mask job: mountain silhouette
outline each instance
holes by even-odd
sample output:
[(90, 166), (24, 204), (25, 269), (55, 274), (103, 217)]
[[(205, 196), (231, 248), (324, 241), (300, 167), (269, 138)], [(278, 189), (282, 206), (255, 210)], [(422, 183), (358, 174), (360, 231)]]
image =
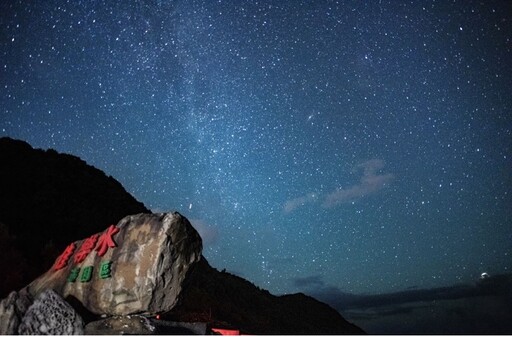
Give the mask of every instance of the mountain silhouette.
[(345, 320), (336, 310), (324, 303), (302, 293), (280, 296), (276, 296), (244, 279), (224, 271), (219, 271), (209, 265), (204, 257), (195, 267), (187, 279), (187, 284), (182, 295), (180, 303), (162, 318), (172, 320), (194, 322), (206, 322), (214, 326), (240, 329), (242, 333), (254, 334), (291, 335), (301, 334), (328, 335), (351, 334), (364, 334), (363, 330)]
[[(102, 230), (110, 224), (114, 224), (127, 215), (150, 212), (145, 206), (128, 193), (118, 181), (73, 155), (61, 154), (52, 149), (46, 150), (34, 149), (25, 142), (8, 138), (0, 138), (0, 157), (2, 161), (0, 168), (0, 245), (3, 251), (0, 257), (0, 269), (4, 274), (0, 281), (0, 298), (6, 297), (11, 291), (20, 289), (51, 267), (57, 257), (70, 242), (82, 239)], [(346, 321), (336, 310), (321, 302), (303, 294), (275, 296), (242, 278), (214, 268), (203, 257), (189, 273), (178, 305), (160, 319), (187, 322), (205, 322), (213, 326), (230, 327), (251, 334), (363, 334), (362, 330)]]

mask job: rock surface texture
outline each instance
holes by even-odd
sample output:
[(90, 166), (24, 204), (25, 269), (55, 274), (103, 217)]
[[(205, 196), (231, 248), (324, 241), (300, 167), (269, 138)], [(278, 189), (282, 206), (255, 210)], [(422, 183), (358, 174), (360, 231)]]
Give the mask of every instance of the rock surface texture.
[(8, 335), (17, 334), (18, 327), (22, 320), (22, 319), (32, 302), (32, 298), (26, 291), (18, 292), (12, 291), (9, 296), (0, 302), (0, 335)]
[(190, 267), (201, 258), (202, 242), (199, 235), (186, 218), (176, 212), (155, 214), (141, 214), (124, 217), (117, 225), (112, 225), (103, 232), (95, 234), (86, 239), (69, 244), (50, 270), (32, 282), (27, 288), (28, 292), (35, 297), (46, 289), (53, 289), (64, 298), (72, 297), (80, 302), (92, 313), (109, 315), (154, 314), (170, 310), (177, 304), (182, 288), (182, 284)]
[(85, 335), (121, 335), (125, 334), (136, 335), (149, 335), (155, 333), (156, 327), (152, 324), (148, 318), (138, 315), (127, 315), (125, 316), (115, 316), (92, 322), (86, 325), (85, 330)]
[(65, 301), (56, 293), (53, 290), (49, 289), (39, 295), (32, 305), (28, 309), (22, 319), (21, 323), (18, 328), (19, 335), (79, 335), (84, 333), (84, 325), (81, 317), (75, 311), (72, 306)]

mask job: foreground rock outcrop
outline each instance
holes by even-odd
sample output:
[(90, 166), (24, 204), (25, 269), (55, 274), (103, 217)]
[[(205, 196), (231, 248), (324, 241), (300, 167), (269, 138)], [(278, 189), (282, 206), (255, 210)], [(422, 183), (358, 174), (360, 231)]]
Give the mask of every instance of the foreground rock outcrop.
[(86, 239), (69, 244), (50, 270), (35, 280), (27, 287), (27, 291), (34, 297), (46, 289), (52, 289), (65, 298), (72, 297), (94, 314), (123, 315), (142, 313), (151, 315), (171, 310), (178, 301), (184, 280), (190, 267), (201, 258), (202, 246), (201, 238), (185, 217), (175, 213), (141, 214), (125, 217), (116, 225), (110, 225), (104, 232), (95, 234)]
[(56, 260), (52, 268), (18, 292), (12, 292), (9, 297), (0, 303), (0, 331), (7, 334), (19, 333), (24, 334), (78, 334), (83, 333), (83, 320), (63, 298), (67, 299), (87, 312), (98, 315), (109, 316), (128, 316), (134, 314), (142, 314), (150, 316), (171, 310), (179, 301), (184, 281), (190, 268), (201, 258), (202, 242), (199, 235), (186, 218), (175, 212), (156, 214), (139, 214), (125, 217), (115, 225), (110, 225), (105, 231), (94, 234), (83, 240), (70, 243)]

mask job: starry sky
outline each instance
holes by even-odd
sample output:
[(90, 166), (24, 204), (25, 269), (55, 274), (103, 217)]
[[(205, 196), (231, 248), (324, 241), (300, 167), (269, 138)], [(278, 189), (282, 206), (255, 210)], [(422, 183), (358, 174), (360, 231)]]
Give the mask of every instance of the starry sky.
[(490, 275), (512, 272), (512, 23), (512, 4), (505, 1), (329, 1), (119, 0), (28, 1), (8, 0), (0, 4), (0, 135), (28, 141), (32, 146), (76, 155), (120, 181), (129, 193), (155, 212), (176, 210), (188, 217), (204, 238), (204, 254), (212, 266), (235, 273), (276, 294), (332, 289), (354, 294), (372, 294), (446, 286), (477, 280), (484, 271)]

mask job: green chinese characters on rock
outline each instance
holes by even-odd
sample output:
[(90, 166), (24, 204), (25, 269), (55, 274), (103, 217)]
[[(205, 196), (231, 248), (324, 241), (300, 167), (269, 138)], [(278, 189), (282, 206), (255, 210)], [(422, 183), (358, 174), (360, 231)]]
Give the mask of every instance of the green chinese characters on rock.
[(111, 278), (111, 267), (112, 261), (105, 261), (101, 263), (99, 275), (101, 279)]
[[(77, 267), (73, 268), (70, 272), (67, 279), (68, 282), (73, 283), (78, 279), (83, 283), (90, 282), (93, 276), (93, 266), (87, 266), (83, 268)], [(105, 279), (110, 278), (112, 273), (111, 269), (112, 261), (103, 261), (100, 266), (99, 275), (100, 279)]]
[(75, 282), (78, 277), (80, 270), (80, 268), (78, 267), (74, 267), (76, 268), (71, 269), (70, 273), (67, 280), (69, 281), (67, 282)]
[(88, 282), (91, 280), (93, 272), (93, 266), (86, 266), (88, 267), (84, 267), (81, 274), (80, 279), (81, 282)]

